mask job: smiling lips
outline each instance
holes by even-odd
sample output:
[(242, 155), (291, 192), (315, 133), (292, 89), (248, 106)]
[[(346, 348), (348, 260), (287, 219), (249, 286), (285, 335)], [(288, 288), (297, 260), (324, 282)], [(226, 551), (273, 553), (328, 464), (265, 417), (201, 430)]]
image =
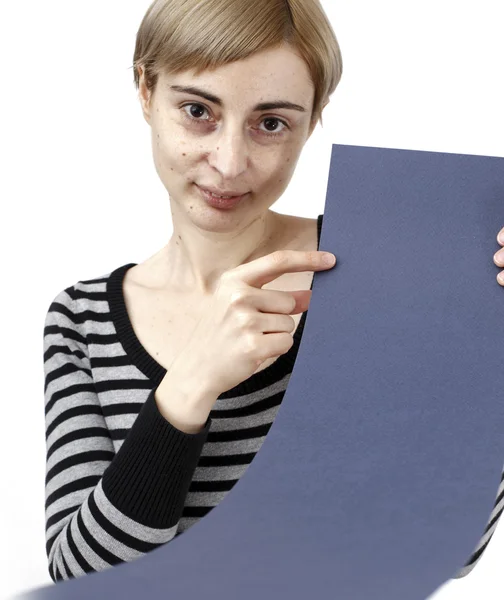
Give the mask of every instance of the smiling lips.
[(231, 198), (245, 195), (248, 192), (230, 191), (223, 191), (216, 188), (204, 186), (198, 186), (204, 191), (210, 192), (212, 194), (217, 197)]
[(248, 194), (248, 193), (233, 196), (226, 198), (215, 195), (206, 189), (199, 186), (197, 186), (200, 191), (201, 195), (206, 202), (211, 206), (215, 208), (224, 209), (228, 209), (233, 208), (241, 202)]

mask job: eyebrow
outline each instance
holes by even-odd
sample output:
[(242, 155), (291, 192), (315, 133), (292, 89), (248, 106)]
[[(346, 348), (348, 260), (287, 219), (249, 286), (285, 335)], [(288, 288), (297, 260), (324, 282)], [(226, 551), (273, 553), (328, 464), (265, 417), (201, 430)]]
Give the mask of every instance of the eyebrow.
[[(171, 85), (170, 88), (175, 91), (200, 96), (213, 103), (222, 107), (224, 103), (220, 98), (200, 88), (193, 86), (189, 86)], [(272, 101), (260, 103), (254, 107), (253, 112), (282, 108), (300, 111), (301, 112), (306, 112), (306, 108), (300, 105), (288, 101), (281, 100), (277, 101)]]

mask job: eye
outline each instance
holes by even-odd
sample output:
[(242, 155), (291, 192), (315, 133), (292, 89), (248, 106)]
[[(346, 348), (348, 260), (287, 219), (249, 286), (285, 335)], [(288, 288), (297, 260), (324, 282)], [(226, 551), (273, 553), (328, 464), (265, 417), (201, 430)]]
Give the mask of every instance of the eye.
[(284, 128), (289, 128), (287, 124), (287, 123), (282, 120), (275, 117), (266, 117), (263, 119), (263, 123), (270, 122), (276, 122), (281, 124), (285, 127), (280, 130), (280, 132), (276, 131), (272, 132), (273, 131), (266, 131), (266, 134), (270, 136), (277, 136), (282, 134), (284, 130)]
[[(206, 106), (205, 108), (202, 104), (196, 103), (191, 103), (183, 106), (180, 108), (184, 109), (184, 116), (193, 121), (200, 121), (205, 120), (207, 119), (202, 119), (197, 116), (195, 116), (192, 114), (188, 114), (188, 113), (185, 109), (188, 107), (198, 107), (198, 110), (196, 112), (204, 111), (203, 112), (207, 111)], [(193, 110), (191, 109), (190, 113), (193, 113)]]

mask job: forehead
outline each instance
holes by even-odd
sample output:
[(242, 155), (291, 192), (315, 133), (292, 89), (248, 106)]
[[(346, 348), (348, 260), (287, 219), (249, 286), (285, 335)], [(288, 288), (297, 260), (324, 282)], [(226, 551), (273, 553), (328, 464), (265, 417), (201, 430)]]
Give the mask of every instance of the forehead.
[(202, 88), (223, 100), (224, 107), (229, 104), (238, 102), (242, 105), (250, 106), (260, 101), (286, 99), (308, 107), (313, 97), (314, 88), (306, 62), (290, 47), (284, 46), (278, 48), (268, 49), (254, 54), (244, 59), (220, 66), (212, 70), (208, 69), (197, 75), (193, 69), (177, 74), (163, 74), (161, 79), (164, 89), (171, 93), (170, 85), (195, 86)]

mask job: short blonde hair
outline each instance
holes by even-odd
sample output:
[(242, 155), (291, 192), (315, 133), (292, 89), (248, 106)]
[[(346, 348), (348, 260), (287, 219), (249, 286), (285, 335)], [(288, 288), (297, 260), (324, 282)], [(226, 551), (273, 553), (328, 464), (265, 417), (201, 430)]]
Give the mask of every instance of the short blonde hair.
[(159, 73), (177, 73), (193, 68), (197, 74), (247, 57), (259, 51), (279, 46), (287, 42), (307, 64), (315, 90), (311, 122), (322, 121), (322, 110), (339, 83), (342, 75), (342, 57), (335, 34), (319, 0), (154, 0), (145, 14), (137, 33), (133, 62), (135, 87), (139, 89), (139, 66), (143, 66), (146, 86), (152, 93), (155, 89)]

